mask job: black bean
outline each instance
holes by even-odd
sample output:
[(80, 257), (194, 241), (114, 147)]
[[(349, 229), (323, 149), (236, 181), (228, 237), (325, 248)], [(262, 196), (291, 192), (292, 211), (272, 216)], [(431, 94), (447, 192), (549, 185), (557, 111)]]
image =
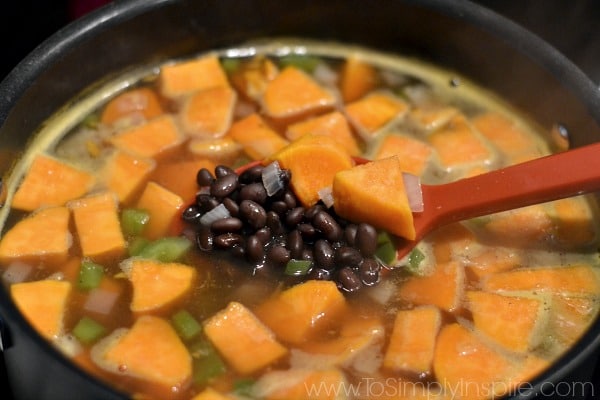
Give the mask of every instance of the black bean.
[(252, 235), (247, 238), (246, 243), (246, 256), (249, 261), (253, 262), (257, 262), (263, 259), (264, 255), (264, 249), (263, 244), (260, 238), (255, 235)]
[(202, 213), (205, 213), (211, 210), (220, 204), (218, 200), (214, 197), (208, 194), (202, 193), (203, 194), (198, 194), (196, 197), (196, 203)]
[(356, 236), (358, 228), (359, 227), (355, 224), (349, 224), (345, 227), (344, 232), (344, 239), (349, 246), (355, 246), (356, 242)]
[(377, 237), (378, 235), (376, 229), (372, 225), (365, 223), (359, 223), (356, 234), (356, 246), (360, 252), (364, 257), (370, 257), (374, 255), (377, 249)]
[(271, 205), (271, 210), (276, 212), (277, 214), (281, 215), (285, 215), (285, 214), (288, 210), (289, 209), (285, 202), (281, 200), (280, 200), (272, 202)]
[(320, 230), (326, 239), (332, 242), (340, 240), (343, 232), (339, 224), (335, 221), (334, 217), (325, 211), (318, 211), (313, 219), (313, 226), (319, 230)]
[(217, 179), (224, 177), (228, 175), (237, 175), (233, 169), (227, 166), (223, 165), (217, 165), (215, 168), (215, 175)]
[(239, 196), (240, 200), (251, 200), (256, 202), (262, 205), (266, 202), (267, 197), (267, 193), (265, 188), (263, 184), (258, 182), (254, 182), (256, 183), (251, 183), (243, 186), (240, 190)]
[(305, 247), (303, 251), (301, 259), (304, 260), (313, 261), (314, 259), (314, 253), (312, 249), (310, 248)]
[(223, 198), (227, 196), (233, 192), (238, 186), (238, 176), (235, 174), (228, 174), (217, 178), (213, 182), (210, 187), (210, 194), (217, 198)]
[(357, 249), (347, 246), (343, 246), (335, 250), (335, 262), (339, 265), (346, 265), (354, 267), (359, 265), (363, 259), (360, 253)]
[(283, 200), (286, 204), (288, 208), (288, 209), (292, 209), (296, 207), (297, 205), (297, 201), (295, 196), (291, 190), (286, 190), (286, 191), (283, 196)]
[(306, 210), (304, 215), (307, 220), (312, 220), (319, 211), (324, 211), (325, 209), (324, 205), (319, 204), (315, 204)]
[(287, 236), (287, 247), (290, 252), (290, 257), (294, 259), (301, 259), (304, 248), (304, 242), (300, 231), (296, 230), (292, 230)]
[(281, 266), (286, 264), (290, 259), (290, 253), (288, 249), (281, 245), (277, 244), (271, 246), (267, 251), (267, 257), (269, 261), (276, 265)]
[(214, 236), (210, 229), (206, 228), (202, 228), (197, 232), (196, 237), (196, 242), (199, 249), (207, 252), (212, 251), (213, 247)]
[(297, 207), (290, 210), (286, 213), (285, 220), (286, 224), (291, 228), (295, 227), (297, 225), (302, 221), (304, 214), (304, 208), (302, 207)]
[(254, 235), (260, 240), (263, 245), (265, 245), (270, 241), (272, 236), (271, 231), (271, 229), (267, 226), (264, 227), (259, 229), (255, 231)]
[(359, 276), (363, 284), (370, 286), (374, 285), (379, 281), (381, 265), (373, 258), (368, 258), (363, 260), (358, 269)]
[(236, 201), (229, 197), (225, 197), (222, 201), (222, 203), (226, 208), (232, 217), (236, 217), (239, 216), (239, 205)]
[(286, 185), (290, 182), (291, 178), (291, 170), (287, 169), (282, 169), (280, 173), (279, 172), (279, 177), (284, 184), (285, 185)]
[(241, 183), (247, 184), (255, 182), (261, 182), (262, 173), (264, 166), (259, 164), (249, 168), (244, 171), (239, 175), (239, 179)]
[(315, 242), (313, 250), (315, 264), (319, 267), (328, 270), (332, 270), (335, 265), (335, 255), (334, 250), (330, 243), (326, 240), (320, 239)]
[(196, 206), (195, 204), (187, 207), (182, 214), (182, 219), (187, 222), (192, 223), (197, 223), (202, 215), (202, 213), (200, 209), (197, 204)]
[(206, 186), (210, 186), (214, 179), (214, 178), (211, 172), (206, 168), (201, 168), (197, 173), (196, 180), (197, 184), (202, 187)]
[(230, 249), (230, 254), (231, 254), (238, 258), (244, 258), (246, 253), (246, 249), (242, 245), (238, 244), (234, 244)]
[(243, 227), (243, 222), (239, 218), (231, 217), (223, 218), (214, 221), (211, 225), (211, 230), (216, 233), (220, 233), (235, 232), (239, 231)]
[(320, 268), (312, 268), (307, 277), (308, 279), (317, 280), (331, 280), (333, 276), (332, 271)]
[(255, 229), (259, 229), (265, 226), (267, 219), (267, 214), (265, 210), (262, 206), (255, 202), (251, 200), (244, 200), (240, 203), (239, 210), (240, 216), (251, 226)]
[(342, 290), (350, 293), (355, 292), (361, 289), (363, 285), (360, 279), (351, 267), (344, 267), (338, 271), (337, 280), (340, 285)]
[(297, 228), (300, 232), (305, 241), (310, 242), (314, 241), (314, 239), (318, 236), (318, 232), (313, 225), (312, 225), (308, 223), (301, 223), (297, 225)]
[(233, 233), (224, 233), (214, 237), (213, 242), (214, 246), (221, 248), (227, 249), (228, 248), (232, 248), (233, 246), (242, 244), (245, 241), (241, 235)]
[(267, 227), (269, 227), (273, 235), (280, 235), (284, 233), (285, 229), (278, 214), (277, 213), (273, 211), (269, 211), (266, 215), (266, 223)]

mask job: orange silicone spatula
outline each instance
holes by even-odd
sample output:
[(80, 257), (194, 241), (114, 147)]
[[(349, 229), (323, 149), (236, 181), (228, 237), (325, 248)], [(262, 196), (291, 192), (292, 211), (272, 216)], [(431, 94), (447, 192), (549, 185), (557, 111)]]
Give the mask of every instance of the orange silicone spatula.
[(406, 255), (426, 234), (446, 224), (540, 203), (592, 192), (600, 191), (600, 142), (547, 156), (487, 173), (441, 185), (421, 185), (423, 197), (423, 211), (413, 213), (416, 235), (416, 239), (401, 241), (397, 251), (400, 258)]

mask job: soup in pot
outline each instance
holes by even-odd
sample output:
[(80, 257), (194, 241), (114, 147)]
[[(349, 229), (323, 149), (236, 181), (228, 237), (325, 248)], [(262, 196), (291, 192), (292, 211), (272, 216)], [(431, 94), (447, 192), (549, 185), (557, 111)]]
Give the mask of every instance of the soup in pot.
[(211, 399), (311, 399), (450, 398), (483, 399), (515, 394), (575, 343), (597, 316), (600, 296), (598, 217), (593, 197), (580, 196), (504, 212), (448, 225), (428, 235), (404, 259), (396, 256), (397, 241), (415, 238), (411, 213), (419, 212), (418, 183), (441, 184), (564, 150), (566, 145), (497, 97), (458, 74), (415, 60), (348, 45), (283, 39), (275, 42), (257, 42), (143, 68), (103, 82), (53, 117), (36, 136), (9, 178), (0, 249), (1, 280), (19, 309), (36, 330), (85, 371), (134, 398)]

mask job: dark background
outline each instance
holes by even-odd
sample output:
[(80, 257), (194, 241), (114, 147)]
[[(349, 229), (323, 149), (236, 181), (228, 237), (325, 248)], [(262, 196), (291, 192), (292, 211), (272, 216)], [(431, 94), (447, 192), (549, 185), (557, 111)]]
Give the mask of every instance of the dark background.
[[(488, 7), (508, 17), (549, 42), (581, 68), (596, 84), (600, 86), (600, 0), (477, 0), (476, 2)], [(0, 80), (4, 78), (24, 57), (45, 39), (65, 25), (108, 1), (106, 0), (0, 0)], [(9, 400), (8, 386), (4, 379), (4, 368), (0, 353), (0, 398)], [(596, 367), (595, 382), (597, 386), (595, 391), (596, 397), (600, 397), (600, 368)]]

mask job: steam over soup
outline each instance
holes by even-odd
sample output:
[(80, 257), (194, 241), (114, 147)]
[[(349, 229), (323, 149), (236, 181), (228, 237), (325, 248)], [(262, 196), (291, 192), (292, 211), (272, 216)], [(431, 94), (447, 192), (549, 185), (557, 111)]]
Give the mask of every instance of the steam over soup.
[(104, 83), (57, 114), (37, 136), (11, 176), (0, 248), (2, 279), (18, 308), (37, 330), (84, 370), (118, 389), (141, 398), (206, 399), (252, 398), (256, 399), (405, 398), (409, 397), (483, 399), (509, 394), (544, 370), (580, 337), (597, 316), (600, 293), (597, 215), (593, 198), (577, 197), (523, 208), (449, 225), (427, 236), (405, 259), (397, 259), (393, 246), (402, 237), (411, 239), (414, 184), (404, 180), (406, 172), (429, 184), (448, 182), (542, 156), (558, 149), (545, 132), (497, 98), (458, 75), (412, 60), (349, 46), (289, 40), (234, 48), (142, 69)]

